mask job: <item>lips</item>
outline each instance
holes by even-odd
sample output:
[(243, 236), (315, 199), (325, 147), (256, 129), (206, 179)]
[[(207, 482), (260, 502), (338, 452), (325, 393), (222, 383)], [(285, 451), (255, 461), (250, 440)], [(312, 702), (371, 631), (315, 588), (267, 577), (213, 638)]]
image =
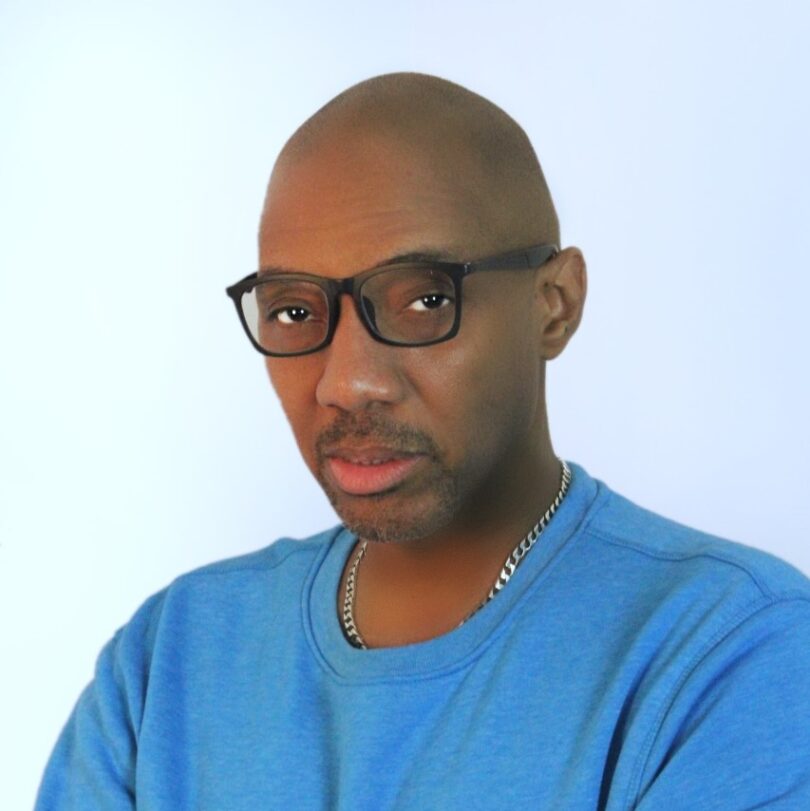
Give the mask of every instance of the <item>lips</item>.
[(423, 455), (400, 451), (380, 446), (368, 446), (361, 448), (336, 448), (327, 452), (327, 466), (332, 478), (341, 490), (352, 495), (368, 495), (388, 490), (402, 482), (423, 457)]

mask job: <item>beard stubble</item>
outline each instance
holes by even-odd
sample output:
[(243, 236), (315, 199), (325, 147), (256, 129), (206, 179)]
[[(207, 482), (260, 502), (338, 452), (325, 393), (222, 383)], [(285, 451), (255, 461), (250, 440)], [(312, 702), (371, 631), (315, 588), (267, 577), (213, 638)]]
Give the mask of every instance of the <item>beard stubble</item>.
[[(440, 530), (452, 521), (459, 509), (458, 475), (442, 460), (439, 446), (425, 433), (408, 425), (396, 424), (376, 412), (342, 415), (318, 436), (316, 443), (316, 478), (333, 508), (347, 528), (361, 539), (380, 543), (407, 543), (421, 540)], [(404, 453), (417, 453), (426, 455), (430, 468), (413, 492), (409, 492), (413, 483), (406, 481), (384, 492), (361, 496), (343, 494), (331, 485), (326, 474), (328, 448), (341, 444), (379, 444)]]

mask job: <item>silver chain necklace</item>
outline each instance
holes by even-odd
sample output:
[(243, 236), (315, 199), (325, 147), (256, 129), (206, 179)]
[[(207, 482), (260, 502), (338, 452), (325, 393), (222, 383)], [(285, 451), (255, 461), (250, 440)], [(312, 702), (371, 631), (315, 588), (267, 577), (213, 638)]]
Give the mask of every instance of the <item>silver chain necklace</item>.
[[(467, 621), (504, 588), (527, 553), (533, 546), (566, 495), (571, 478), (571, 472), (565, 460), (559, 460), (562, 468), (560, 488), (554, 500), (545, 513), (508, 556), (504, 565), (494, 584), (483, 601), (460, 622), (458, 628)], [(342, 616), (343, 631), (350, 644), (359, 649), (368, 649), (358, 629), (354, 616), (354, 607), (356, 599), (356, 584), (359, 565), (366, 552), (368, 541), (363, 541), (355, 557), (347, 577)]]

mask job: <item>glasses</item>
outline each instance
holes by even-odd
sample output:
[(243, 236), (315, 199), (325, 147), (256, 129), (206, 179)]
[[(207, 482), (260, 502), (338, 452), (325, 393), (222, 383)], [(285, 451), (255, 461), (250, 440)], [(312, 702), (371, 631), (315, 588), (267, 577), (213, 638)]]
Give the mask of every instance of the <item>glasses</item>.
[(426, 346), (452, 339), (460, 327), (463, 278), (473, 273), (484, 271), (534, 269), (546, 263), (559, 252), (557, 245), (543, 244), (471, 262), (421, 261), (407, 257), (342, 279), (334, 279), (306, 273), (281, 271), (258, 271), (227, 288), (226, 293), (234, 302), (240, 322), (254, 347), (262, 354), (279, 357), (304, 355), (323, 349), (332, 340), (339, 319), (341, 294), (351, 295), (358, 315), (372, 337), (381, 343), (406, 347)]

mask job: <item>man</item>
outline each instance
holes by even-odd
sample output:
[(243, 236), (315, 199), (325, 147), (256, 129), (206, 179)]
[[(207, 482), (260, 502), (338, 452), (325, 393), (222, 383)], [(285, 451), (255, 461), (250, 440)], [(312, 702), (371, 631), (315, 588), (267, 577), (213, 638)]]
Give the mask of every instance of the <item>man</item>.
[(492, 103), (450, 82), (419, 74), (389, 74), (353, 86), (316, 113), (287, 142), (272, 172), (260, 226), (260, 270), (228, 289), (250, 342), (261, 352), (304, 459), (343, 523), (307, 540), (282, 539), (263, 550), (192, 571), (149, 599), (100, 653), (94, 682), (83, 693), (54, 750), (38, 796), (39, 809), (696, 809), (810, 809), (810, 584), (798, 571), (763, 553), (687, 528), (636, 506), (552, 450), (545, 405), (545, 363), (561, 354), (580, 322), (586, 291), (585, 261), (577, 248), (560, 249), (557, 217), (537, 159), (522, 129)]

